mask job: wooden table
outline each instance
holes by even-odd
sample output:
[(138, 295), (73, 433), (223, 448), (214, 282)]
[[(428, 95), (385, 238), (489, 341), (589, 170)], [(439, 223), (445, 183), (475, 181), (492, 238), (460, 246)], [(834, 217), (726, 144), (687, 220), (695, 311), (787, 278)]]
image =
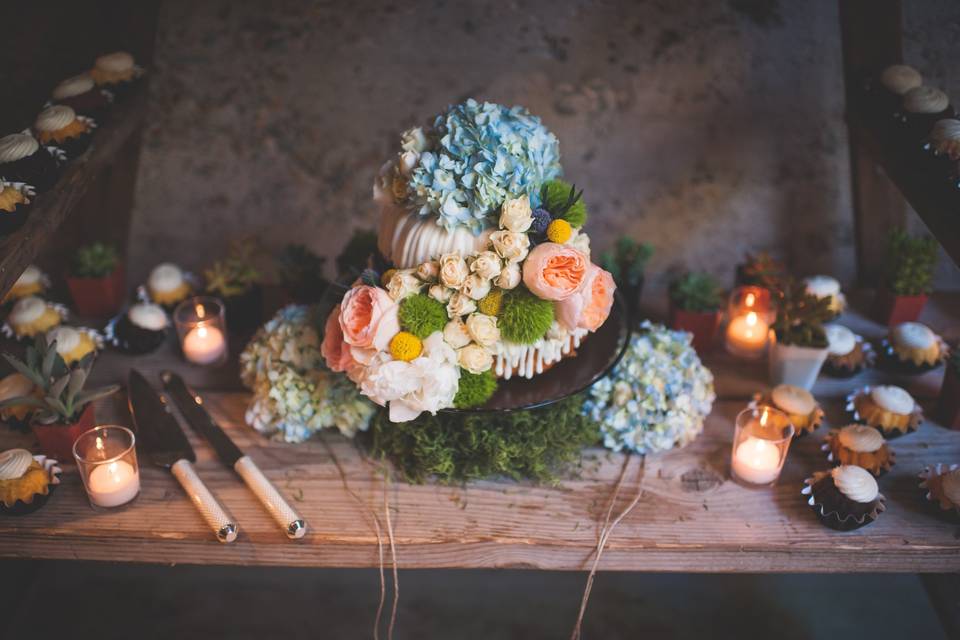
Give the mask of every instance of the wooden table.
[[(491, 567), (579, 570), (589, 567), (606, 505), (625, 458), (598, 448), (586, 451), (582, 469), (555, 487), (494, 480), (459, 486), (411, 485), (395, 480), (386, 485), (377, 463), (364, 457), (354, 444), (334, 434), (301, 446), (270, 442), (245, 425), (243, 415), (249, 395), (236, 389), (236, 377), (229, 370), (213, 373), (181, 364), (171, 347), (156, 355), (134, 358), (105, 352), (95, 372), (100, 381), (122, 379), (130, 366), (141, 368), (152, 381), (164, 366), (182, 371), (203, 392), (208, 406), (238, 444), (249, 453), (306, 517), (312, 530), (302, 541), (288, 541), (236, 476), (212, 457), (212, 451), (188, 431), (198, 455), (198, 472), (235, 514), (241, 526), (241, 537), (230, 546), (217, 543), (172, 477), (160, 469), (141, 466), (143, 491), (135, 503), (121, 511), (97, 514), (88, 506), (76, 470), (68, 466), (56, 494), (44, 508), (28, 517), (0, 519), (0, 556), (169, 563), (353, 567), (378, 567), (378, 544), (371, 513), (383, 514), (385, 490), (389, 499), (400, 568)], [(720, 572), (960, 572), (960, 529), (933, 516), (922, 499), (915, 475), (928, 463), (960, 461), (960, 433), (927, 421), (918, 432), (894, 441), (898, 464), (879, 481), (889, 507), (876, 523), (858, 531), (839, 533), (820, 525), (800, 493), (803, 478), (829, 465), (819, 448), (827, 427), (794, 443), (779, 483), (774, 488), (747, 489), (729, 480), (729, 456), (734, 417), (753, 392), (766, 386), (765, 364), (737, 362), (718, 350), (706, 358), (717, 377), (718, 400), (701, 436), (686, 449), (630, 460), (620, 506), (624, 506), (640, 481), (645, 489), (640, 503), (615, 532), (602, 559), (601, 570)], [(853, 388), (883, 380), (906, 384), (930, 413), (943, 370), (904, 380), (872, 371), (847, 381), (820, 379), (815, 390), (833, 426), (844, 424), (843, 397)], [(924, 319), (938, 330), (956, 336), (960, 297), (932, 304)], [(98, 406), (98, 421), (130, 424), (123, 396)], [(870, 337), (882, 335), (884, 329), (850, 312), (842, 321)], [(33, 445), (31, 437), (0, 428), (0, 448)]]

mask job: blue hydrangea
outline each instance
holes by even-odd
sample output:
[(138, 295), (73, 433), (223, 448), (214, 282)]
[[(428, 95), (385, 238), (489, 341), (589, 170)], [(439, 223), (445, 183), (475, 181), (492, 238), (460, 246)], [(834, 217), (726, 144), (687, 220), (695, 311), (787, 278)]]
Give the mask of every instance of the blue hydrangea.
[(440, 224), (450, 230), (463, 225), (476, 233), (488, 225), (491, 214), (496, 211), (507, 197), (519, 197), (527, 193), (533, 206), (539, 205), (539, 189), (544, 182), (561, 176), (557, 138), (543, 126), (540, 120), (522, 107), (509, 108), (493, 103), (480, 103), (472, 99), (452, 107), (437, 117), (428, 135), (427, 148), (419, 155), (419, 162), (409, 177), (409, 205), (423, 216), (436, 215)]
[(712, 374), (702, 363), (690, 343), (691, 335), (646, 322), (634, 336), (624, 357), (609, 375), (594, 385), (589, 392), (583, 408), (585, 414), (600, 423), (605, 446), (616, 451), (627, 449), (642, 454), (659, 452), (688, 444), (702, 431), (704, 420), (711, 410), (715, 397)]

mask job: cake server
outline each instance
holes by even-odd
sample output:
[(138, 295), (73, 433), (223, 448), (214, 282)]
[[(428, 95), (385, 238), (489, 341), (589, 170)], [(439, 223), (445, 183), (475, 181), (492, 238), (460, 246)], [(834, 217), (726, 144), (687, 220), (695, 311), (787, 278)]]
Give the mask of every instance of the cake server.
[(152, 388), (143, 375), (132, 368), (128, 376), (128, 402), (135, 426), (138, 448), (153, 464), (170, 470), (213, 531), (220, 542), (227, 543), (235, 541), (238, 533), (238, 524), (200, 479), (192, 465), (196, 458), (192, 448), (176, 419), (170, 412), (165, 400)]
[(290, 539), (298, 539), (305, 535), (307, 528), (306, 522), (290, 505), (256, 465), (252, 459), (245, 455), (213, 419), (204, 407), (202, 398), (190, 388), (178, 374), (170, 371), (163, 371), (160, 375), (165, 390), (179, 409), (188, 424), (205, 438), (217, 453), (223, 463), (238, 474)]

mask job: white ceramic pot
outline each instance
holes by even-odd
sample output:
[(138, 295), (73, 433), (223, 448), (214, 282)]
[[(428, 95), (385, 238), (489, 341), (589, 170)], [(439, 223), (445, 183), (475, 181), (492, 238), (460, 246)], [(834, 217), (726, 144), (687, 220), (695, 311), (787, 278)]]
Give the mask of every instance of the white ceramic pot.
[(813, 387), (828, 353), (827, 348), (816, 348), (777, 344), (773, 331), (771, 330), (769, 356), (769, 371), (771, 385), (790, 384), (809, 390)]

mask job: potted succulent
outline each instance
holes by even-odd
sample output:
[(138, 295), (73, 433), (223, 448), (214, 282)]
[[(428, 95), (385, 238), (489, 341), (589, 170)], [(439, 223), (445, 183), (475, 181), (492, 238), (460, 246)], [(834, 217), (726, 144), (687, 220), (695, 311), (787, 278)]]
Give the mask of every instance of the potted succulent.
[(960, 350), (955, 350), (948, 359), (937, 409), (939, 421), (948, 428), (960, 430)]
[(621, 237), (617, 242), (613, 250), (609, 250), (602, 253), (600, 259), (600, 265), (612, 275), (618, 287), (622, 291), (627, 303), (629, 318), (635, 323), (639, 318), (639, 305), (643, 289), (645, 268), (654, 251), (653, 247), (648, 243), (639, 243), (628, 237)]
[(720, 322), (723, 301), (720, 289), (714, 278), (706, 273), (689, 272), (672, 281), (669, 286), (670, 322), (672, 328), (689, 332), (693, 335), (692, 344), (697, 351), (704, 352), (713, 346)]
[(115, 246), (97, 242), (79, 248), (74, 257), (66, 281), (79, 316), (106, 317), (116, 313), (123, 305), (125, 294), (124, 269), (118, 252)]
[(908, 321), (917, 321), (926, 303), (928, 294), (932, 291), (932, 286), (937, 258), (937, 241), (931, 237), (911, 236), (902, 229), (895, 229), (889, 234), (887, 252), (887, 268), (883, 285), (878, 293), (877, 302), (878, 319), (890, 327)]
[(785, 285), (771, 333), (771, 344), (769, 352), (769, 368), (771, 383), (775, 385), (784, 383), (811, 389), (828, 354), (828, 343), (823, 323), (831, 317), (828, 298), (819, 299), (807, 293), (803, 282), (791, 281)]
[(746, 253), (741, 264), (737, 265), (735, 279), (737, 286), (759, 286), (770, 290), (772, 294), (779, 295), (782, 291), (784, 284), (787, 279), (787, 272), (783, 263), (773, 257), (770, 253), (763, 251), (756, 254)]
[(80, 435), (94, 426), (94, 402), (117, 391), (119, 387), (115, 385), (93, 390), (84, 390), (93, 362), (93, 355), (88, 356), (70, 371), (56, 350), (56, 341), (48, 343), (42, 334), (32, 346), (27, 347), (25, 360), (19, 360), (6, 353), (4, 358), (20, 373), (27, 377), (35, 385), (36, 393), (3, 401), (0, 406), (30, 406), (35, 409), (31, 417), (31, 427), (44, 454), (63, 463), (73, 461), (72, 446)]
[(329, 283), (323, 276), (325, 258), (319, 256), (304, 245), (296, 244), (288, 244), (277, 258), (279, 279), (288, 296), (296, 304), (313, 304), (320, 301)]
[(252, 240), (243, 240), (232, 243), (226, 256), (204, 271), (207, 294), (220, 298), (225, 304), (228, 328), (241, 333), (256, 328), (262, 321), (263, 309), (262, 274), (255, 264), (259, 249)]

